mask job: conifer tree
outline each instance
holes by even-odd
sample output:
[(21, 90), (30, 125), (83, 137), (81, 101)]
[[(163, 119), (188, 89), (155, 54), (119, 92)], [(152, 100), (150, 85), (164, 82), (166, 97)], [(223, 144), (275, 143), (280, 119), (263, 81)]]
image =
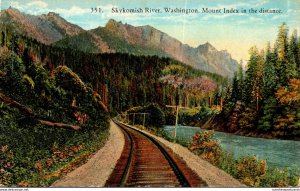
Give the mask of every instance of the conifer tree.
[(232, 83), (232, 87), (231, 98), (231, 102), (236, 103), (238, 99), (240, 93), (239, 90), (239, 86), (237, 76), (237, 72), (235, 72), (234, 75)]
[(293, 77), (297, 76), (296, 69), (296, 65), (289, 61), (292, 59), (289, 59), (291, 55), (289, 55), (289, 49), (288, 36), (288, 28), (284, 22), (279, 28), (278, 36), (277, 39), (276, 43), (276, 47), (278, 54), (278, 61), (276, 67), (276, 72), (278, 73), (278, 77), (279, 85), (283, 85), (284, 86), (288, 84), (288, 80)]
[(239, 65), (237, 77), (238, 79), (238, 89), (239, 91), (238, 100), (242, 100), (243, 99), (244, 83), (244, 77), (243, 68), (243, 64), (242, 60), (241, 60)]
[(293, 78), (297, 76), (297, 68), (296, 70), (297, 64), (297, 57), (298, 53), (297, 40), (297, 31), (295, 30), (294, 29), (293, 33), (290, 38), (288, 49), (288, 69), (287, 67), (289, 74), (289, 78)]
[(256, 47), (252, 47), (249, 51), (250, 57), (250, 61), (249, 59), (247, 67), (248, 66), (245, 77), (245, 85), (244, 83), (245, 90), (244, 101), (247, 103), (245, 104), (249, 104), (253, 101), (252, 97), (254, 84), (255, 84), (255, 80), (254, 80), (256, 75), (256, 71), (258, 59), (258, 51)]
[(263, 69), (263, 79), (262, 96), (265, 100), (266, 99), (271, 96), (274, 96), (274, 94), (277, 84), (278, 75), (276, 72), (276, 63), (278, 62), (277, 53), (271, 51), (270, 43), (268, 43), (267, 46), (264, 66)]
[(298, 39), (298, 45), (297, 43), (298, 51), (297, 56), (297, 60), (296, 65), (297, 63), (298, 75), (300, 72), (300, 36)]
[(259, 106), (258, 103), (261, 98), (262, 81), (263, 69), (264, 61), (263, 57), (263, 53), (259, 53), (256, 47), (252, 47), (249, 52), (250, 54), (250, 59), (248, 63), (248, 70), (246, 71), (245, 84), (245, 93), (244, 100), (248, 106), (252, 106), (253, 108), (253, 103), (257, 103), (256, 104), (257, 111)]

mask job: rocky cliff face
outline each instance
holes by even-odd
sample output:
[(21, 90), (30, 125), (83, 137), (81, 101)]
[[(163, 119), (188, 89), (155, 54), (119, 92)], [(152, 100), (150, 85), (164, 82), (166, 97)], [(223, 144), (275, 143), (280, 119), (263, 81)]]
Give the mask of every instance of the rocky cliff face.
[(65, 20), (58, 15), (54, 13), (50, 13), (46, 15), (37, 16), (25, 14), (13, 8), (9, 8), (9, 9), (1, 11), (0, 20), (1, 25), (8, 27), (13, 27), (16, 32), (21, 34), (26, 35), (39, 41), (46, 44), (50, 44), (54, 42), (58, 41), (68, 36), (72, 36), (77, 35), (84, 30), (78, 26), (70, 23)]
[(182, 43), (176, 39), (148, 25), (135, 27), (130, 25), (121, 23), (111, 19), (108, 22), (105, 27), (105, 29), (120, 38), (124, 40), (128, 43), (134, 45), (138, 45), (147, 48), (153, 48), (158, 49), (162, 51), (167, 55), (175, 59), (199, 69), (211, 72), (220, 74), (224, 76), (233, 76), (233, 74), (238, 68), (238, 64), (236, 60), (232, 59), (230, 54), (225, 50), (219, 51), (215, 48), (208, 42), (195, 48), (191, 47), (188, 45)]
[(1, 12), (0, 19), (0, 25), (8, 27), (13, 27), (16, 32), (28, 36), (46, 44), (54, 44), (58, 46), (73, 48), (88, 52), (97, 53), (110, 53), (117, 52), (128, 53), (138, 55), (153, 55), (164, 56), (173, 58), (198, 69), (231, 77), (238, 67), (238, 64), (226, 50), (219, 51), (210, 44), (206, 43), (195, 48), (183, 43), (167, 34), (148, 25), (142, 26), (133, 26), (128, 24), (116, 21), (112, 19), (108, 21), (105, 27), (99, 27), (90, 31), (86, 31), (76, 25), (70, 23), (55, 13), (51, 12), (47, 14), (39, 16), (24, 14), (15, 9), (10, 8)]

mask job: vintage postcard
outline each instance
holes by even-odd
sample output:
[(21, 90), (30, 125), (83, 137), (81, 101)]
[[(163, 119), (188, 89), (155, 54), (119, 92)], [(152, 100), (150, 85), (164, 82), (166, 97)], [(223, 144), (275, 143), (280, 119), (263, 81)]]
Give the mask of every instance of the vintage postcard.
[(299, 189), (300, 165), (300, 0), (213, 0), (61, 0), (0, 0), (0, 189), (14, 189), (49, 188), (55, 189), (72, 188), (134, 187), (167, 188), (193, 187), (210, 189), (218, 187), (242, 189), (250, 187), (271, 189), (279, 187)]

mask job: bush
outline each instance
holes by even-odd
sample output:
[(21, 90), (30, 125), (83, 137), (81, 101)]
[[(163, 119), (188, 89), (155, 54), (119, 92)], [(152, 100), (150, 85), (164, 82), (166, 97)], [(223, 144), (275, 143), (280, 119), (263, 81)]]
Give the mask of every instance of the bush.
[[(91, 89), (87, 88), (83, 81), (67, 67), (63, 66), (58, 67), (56, 71), (57, 76), (56, 81), (50, 76), (48, 71), (39, 63), (31, 63), (25, 66), (20, 58), (12, 52), (8, 52), (6, 58), (0, 58), (0, 88), (5, 95), (15, 100), (25, 107), (32, 110), (33, 115), (29, 116), (13, 106), (0, 101), (0, 184), (7, 186), (47, 186), (51, 184), (55, 178), (68, 168), (76, 163), (79, 164), (87, 158), (89, 154), (93, 152), (105, 143), (108, 133), (108, 116), (103, 110), (100, 103), (95, 97)], [(42, 119), (47, 121), (63, 123), (81, 126), (80, 130), (76, 131), (48, 126), (41, 125), (37, 119)], [(61, 173), (53, 173), (58, 171)]]
[(256, 157), (254, 156), (246, 156), (239, 159), (236, 165), (236, 172), (235, 177), (239, 179), (243, 183), (250, 186), (254, 186), (256, 187), (260, 185), (262, 177), (266, 174), (267, 168), (267, 164), (265, 160), (257, 161)]
[(258, 122), (258, 130), (265, 133), (272, 131), (274, 126), (274, 120), (275, 116), (274, 114), (276, 113), (276, 109), (278, 109), (276, 106), (277, 103), (275, 98), (271, 97), (271, 98), (266, 99), (263, 104), (262, 109), (262, 113)]
[[(164, 113), (158, 104), (152, 103), (143, 107), (136, 107), (132, 108), (127, 111), (128, 114), (137, 113), (149, 113), (149, 115), (146, 115), (145, 126), (149, 126), (157, 128), (162, 128), (165, 123), (165, 117)], [(141, 115), (135, 115), (134, 123), (137, 124), (143, 125), (143, 116)], [(130, 120), (133, 124), (133, 115), (130, 115)]]
[(243, 183), (249, 186), (254, 187), (278, 187), (297, 186), (300, 172), (294, 169), (292, 170), (273, 168), (267, 168), (267, 163), (265, 159), (260, 161), (254, 156), (245, 156), (240, 158), (239, 160), (235, 160), (233, 154), (223, 151), (216, 140), (212, 139), (213, 131), (206, 131), (202, 133), (197, 132), (193, 137), (193, 142), (188, 148), (193, 152), (210, 162), (239, 180)]
[(242, 113), (241, 113), (239, 122), (238, 122), (240, 130), (241, 129), (252, 129), (256, 127), (257, 112), (254, 109), (250, 108), (246, 108), (244, 112)]
[(217, 141), (217, 140), (212, 139), (213, 131), (206, 131), (203, 133), (196, 133), (193, 137), (192, 143), (189, 149), (195, 153), (201, 156), (205, 159), (212, 163), (212, 164), (216, 164), (221, 154), (221, 149)]
[(165, 123), (165, 116), (162, 110), (159, 106), (158, 104), (152, 104), (154, 103), (147, 105), (144, 110), (146, 112), (150, 113), (150, 120), (149, 125), (160, 128), (162, 128)]
[[(261, 178), (261, 182), (260, 186), (265, 187), (280, 187), (297, 186), (299, 177), (299, 172), (295, 171), (295, 169), (288, 171), (290, 170), (285, 169), (271, 168), (272, 169), (268, 169), (267, 173), (262, 177)], [(296, 173), (290, 173), (294, 171), (294, 172)], [(297, 175), (298, 173), (298, 177)]]

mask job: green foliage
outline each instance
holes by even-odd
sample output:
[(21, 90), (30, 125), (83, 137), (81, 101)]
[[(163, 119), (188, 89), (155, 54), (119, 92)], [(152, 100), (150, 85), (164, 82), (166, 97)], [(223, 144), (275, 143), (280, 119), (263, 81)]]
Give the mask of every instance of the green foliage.
[(217, 162), (217, 165), (218, 167), (226, 172), (231, 175), (234, 176), (236, 175), (236, 164), (237, 162), (234, 157), (234, 154), (230, 152), (225, 152), (227, 151), (222, 150), (221, 154)]
[[(238, 118), (239, 124), (237, 129), (234, 129), (234, 132), (243, 129), (239, 132), (251, 132), (255, 134), (259, 133), (268, 134), (274, 137), (289, 138), (298, 138), (300, 133), (300, 124), (298, 115), (300, 106), (299, 81), (299, 69), (297, 69), (297, 63), (299, 66), (299, 38), (295, 30), (289, 39), (288, 34), (288, 26), (284, 23), (279, 27), (278, 36), (274, 48), (271, 47), (269, 42), (265, 54), (254, 47), (249, 50), (250, 58), (245, 75), (245, 80), (243, 80), (243, 74), (240, 68), (238, 78), (234, 77), (231, 86), (227, 88), (225, 95), (225, 103), (221, 114), (225, 120)], [(245, 105), (246, 109), (238, 113), (235, 111), (236, 100), (240, 99), (243, 101), (242, 105)], [(239, 85), (241, 81), (242, 87)]]
[(85, 92), (87, 91), (87, 88), (83, 82), (78, 75), (71, 70), (71, 69), (66, 66), (58, 66), (55, 70), (54, 72), (56, 84), (62, 88), (69, 91), (75, 91), (76, 93)]
[(244, 90), (244, 77), (243, 64), (241, 59), (239, 66), (237, 75), (238, 85), (238, 100), (243, 100)]
[(248, 68), (246, 72), (245, 83), (245, 92), (244, 101), (248, 104), (256, 103), (255, 102), (257, 97), (261, 98), (261, 87), (262, 83), (263, 67), (264, 62), (263, 57), (263, 55), (259, 53), (256, 47), (254, 47), (250, 49), (250, 59), (248, 63)]
[(95, 40), (89, 32), (83, 32), (78, 35), (70, 37), (67, 37), (59, 41), (54, 43), (53, 45), (59, 47), (66, 48), (70, 47), (75, 48), (81, 51), (85, 52), (94, 53), (98, 53), (100, 52), (95, 42)]
[(166, 57), (167, 55), (161, 50), (159, 50), (155, 48), (150, 48), (142, 46), (130, 44), (125, 40), (119, 37), (118, 35), (106, 28), (99, 27), (99, 28), (93, 30), (94, 33), (98, 35), (107, 42), (109, 47), (110, 47), (114, 50), (118, 50), (118, 52), (131, 54), (138, 55), (155, 55), (162, 56)]
[(32, 78), (26, 74), (23, 76), (23, 79), (26, 85), (27, 85), (31, 88), (34, 89), (35, 85), (35, 84)]
[(276, 43), (276, 47), (278, 54), (278, 61), (276, 67), (276, 69), (278, 73), (278, 84), (281, 85), (287, 85), (288, 80), (297, 76), (296, 65), (293, 54), (297, 53), (295, 44), (295, 38), (298, 38), (294, 35), (292, 35), (290, 43), (288, 42), (288, 32), (289, 30), (285, 22), (279, 28), (278, 36), (277, 39)]
[(245, 184), (253, 187), (257, 187), (260, 186), (262, 177), (266, 174), (267, 168), (267, 164), (265, 160), (257, 161), (256, 157), (254, 156), (247, 156), (239, 159), (236, 165), (236, 178), (237, 178), (242, 181), (241, 182)]
[[(87, 87), (79, 77), (68, 68), (63, 66), (57, 68), (55, 78), (51, 77), (49, 73), (42, 64), (25, 59), (26, 56), (22, 55), (18, 56), (15, 52), (2, 48), (1, 49), (5, 54), (1, 58), (0, 71), (1, 69), (0, 86), (1, 92), (15, 100), (19, 103), (33, 111), (34, 115), (30, 116), (26, 115), (21, 111), (11, 105), (0, 101), (0, 168), (0, 183), (9, 186), (47, 186), (52, 183), (54, 179), (51, 174), (74, 160), (84, 160), (91, 153), (104, 144), (108, 134), (108, 117), (101, 106), (94, 97), (93, 91)], [(42, 125), (36, 119), (42, 119), (50, 121), (77, 125), (82, 127), (78, 132), (71, 130)], [(77, 101), (73, 102), (75, 97)]]
[(248, 108), (246, 108), (244, 112), (240, 115), (240, 118), (238, 122), (239, 128), (249, 130), (254, 129), (256, 126), (255, 122), (256, 122), (257, 117), (257, 113), (254, 109)]
[(8, 52), (6, 56), (7, 57), (2, 58), (1, 62), (0, 67), (1, 65), (1, 71), (4, 75), (4, 76), (0, 78), (1, 85), (3, 89), (10, 89), (11, 87), (12, 91), (10, 91), (14, 94), (18, 94), (23, 92), (25, 87), (24, 86), (22, 78), (24, 74), (25, 70), (25, 67), (22, 61), (16, 54), (12, 52)]
[[(92, 90), (100, 95), (102, 102), (108, 109), (112, 115), (119, 113), (137, 105), (146, 105), (150, 103), (157, 103), (160, 105), (174, 104), (174, 100), (179, 97), (183, 99), (185, 95), (190, 97), (190, 103), (196, 105), (200, 102), (199, 98), (204, 99), (202, 91), (196, 92), (190, 92), (190, 89), (184, 89), (180, 85), (164, 83), (161, 79), (166, 73), (170, 72), (178, 77), (186, 79), (188, 84), (199, 81), (196, 79), (201, 78), (202, 87), (208, 87), (211, 83), (214, 91), (217, 85), (220, 85), (227, 80), (219, 75), (201, 71), (169, 58), (154, 56), (133, 56), (136, 55), (153, 55), (166, 56), (161, 55), (157, 52), (141, 47), (132, 47), (124, 41), (117, 38), (111, 32), (107, 32), (105, 28), (97, 28), (93, 32), (108, 40), (109, 46), (114, 49), (114, 46), (120, 46), (120, 51), (128, 54), (117, 53), (109, 54), (92, 54), (76, 50), (73, 45), (71, 48), (60, 48), (65, 46), (49, 46), (39, 43), (34, 40), (24, 37), (14, 35), (10, 28), (6, 28), (4, 32), (11, 35), (6, 35), (7, 38), (6, 47), (13, 38), (25, 44), (23, 48), (19, 48), (18, 43), (14, 43), (8, 47), (10, 50), (21, 49), (17, 52), (23, 52), (22, 58), (25, 66), (29, 69), (27, 75), (31, 77), (36, 84), (35, 88), (39, 89), (37, 83), (43, 81), (45, 85), (49, 84), (51, 88), (54, 80), (58, 84), (57, 91), (64, 94), (62, 86), (59, 84), (60, 80), (55, 80), (54, 72), (55, 68), (62, 65), (68, 67), (84, 81)], [(52, 77), (49, 81), (35, 79), (34, 73), (41, 65), (46, 73)], [(90, 34), (80, 34), (86, 35), (87, 39), (91, 38)], [(54, 98), (45, 93), (47, 99)], [(70, 40), (71, 45), (73, 43), (71, 39), (67, 39), (66, 41)], [(80, 44), (85, 42), (75, 42)], [(177, 67), (172, 69), (172, 65)]]
[(290, 79), (288, 86), (283, 87), (279, 87), (275, 94), (276, 98), (280, 105), (279, 104), (280, 111), (275, 118), (274, 127), (275, 132), (273, 133), (277, 136), (287, 136), (291, 137), (300, 135), (299, 129), (300, 127), (300, 114), (299, 116), (300, 108), (300, 80), (298, 79)]
[[(162, 128), (165, 123), (165, 115), (164, 113), (158, 104), (152, 103), (142, 107), (136, 107), (132, 108), (127, 111), (128, 114), (137, 113), (147, 113), (147, 115), (145, 115), (145, 126), (149, 127), (149, 126), (157, 128)], [(135, 124), (138, 124), (143, 125), (143, 115), (135, 115), (135, 119), (134, 120)], [(133, 115), (130, 115), (130, 119), (133, 123)]]
[(201, 133), (197, 132), (193, 137), (192, 144), (191, 144), (189, 149), (195, 153), (201, 156), (208, 161), (213, 164), (216, 164), (220, 157), (221, 153), (221, 148), (218, 143), (217, 140), (212, 139), (213, 131), (204, 131), (204, 133)]
[[(199, 112), (199, 108), (190, 108), (192, 109), (180, 110), (179, 113), (179, 122), (178, 122), (179, 124), (188, 125), (198, 120), (201, 120), (198, 117)], [(175, 113), (169, 113), (175, 117)], [(175, 124), (175, 120), (174, 119), (174, 123), (171, 124)], [(168, 109), (170, 109), (169, 107)]]
[(272, 131), (274, 126), (274, 120), (277, 108), (277, 102), (275, 98), (271, 97), (270, 97), (266, 99), (263, 104), (262, 109), (261, 117), (259, 118), (258, 125), (258, 130), (264, 133), (266, 133)]
[(268, 168), (266, 160), (259, 160), (254, 156), (245, 156), (235, 160), (233, 154), (222, 150), (218, 142), (212, 138), (213, 133), (211, 132), (205, 131), (201, 133), (197, 132), (193, 137), (193, 142), (190, 144), (189, 149), (198, 155), (207, 160), (211, 163), (222, 169), (248, 186), (255, 187), (282, 187), (295, 186), (298, 184), (299, 174), (300, 174), (299, 170), (293, 169), (292, 170), (273, 168)]
[(299, 172), (295, 171), (295, 169), (289, 170), (285, 169), (272, 168), (268, 169), (266, 174), (260, 178), (260, 186), (263, 187), (286, 187), (293, 186), (293, 187), (297, 186), (299, 177)]
[(275, 52), (271, 52), (270, 45), (270, 43), (268, 43), (268, 45), (266, 55), (266, 60), (264, 64), (263, 73), (263, 80), (262, 93), (262, 97), (265, 99), (269, 98), (270, 96), (274, 96), (274, 92), (276, 88), (277, 84), (277, 79), (278, 77), (276, 71), (276, 63), (278, 62), (277, 53)]
[(239, 95), (242, 93), (239, 93), (239, 85), (237, 77), (237, 73), (234, 73), (234, 76), (232, 82), (232, 88), (231, 95), (231, 99), (230, 101), (234, 103), (237, 102), (238, 98), (239, 100)]

